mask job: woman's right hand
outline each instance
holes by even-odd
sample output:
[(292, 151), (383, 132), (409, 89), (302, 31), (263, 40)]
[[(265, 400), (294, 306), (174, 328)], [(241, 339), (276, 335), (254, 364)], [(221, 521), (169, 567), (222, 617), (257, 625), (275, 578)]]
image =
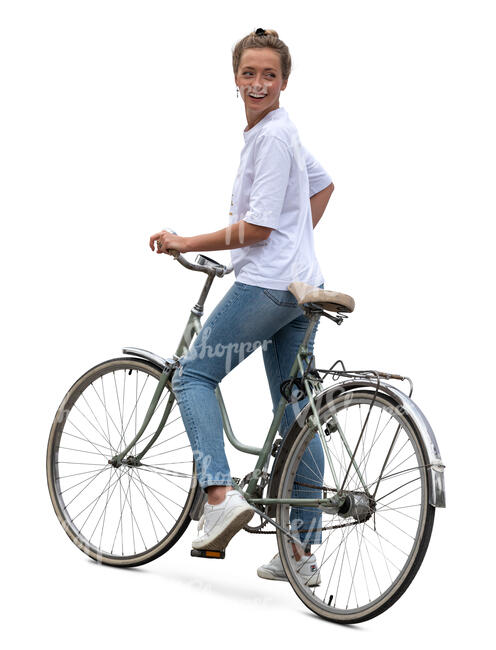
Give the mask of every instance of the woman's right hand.
[[(149, 241), (149, 245), (152, 251), (156, 251), (158, 253), (162, 253), (171, 254), (170, 249), (179, 251), (180, 252), (187, 252), (187, 238), (174, 234), (166, 230), (163, 230), (151, 236)], [(156, 243), (156, 250), (155, 247), (155, 241)]]

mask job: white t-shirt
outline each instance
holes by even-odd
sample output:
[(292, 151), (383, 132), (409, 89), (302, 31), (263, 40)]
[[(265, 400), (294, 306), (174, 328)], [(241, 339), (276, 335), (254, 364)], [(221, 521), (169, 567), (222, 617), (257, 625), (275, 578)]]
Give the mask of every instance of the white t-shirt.
[(230, 225), (242, 220), (249, 223), (273, 228), (268, 239), (251, 245), (231, 250), (231, 258), (237, 280), (244, 283), (267, 288), (287, 290), (288, 285), (296, 279), (317, 287), (325, 281), (315, 254), (310, 197), (331, 184), (332, 179), (313, 156), (301, 145), (296, 127), (290, 120), (285, 109), (281, 107), (271, 111), (251, 129), (243, 132), (245, 145), (241, 152), (239, 169), (234, 183), (229, 218)]

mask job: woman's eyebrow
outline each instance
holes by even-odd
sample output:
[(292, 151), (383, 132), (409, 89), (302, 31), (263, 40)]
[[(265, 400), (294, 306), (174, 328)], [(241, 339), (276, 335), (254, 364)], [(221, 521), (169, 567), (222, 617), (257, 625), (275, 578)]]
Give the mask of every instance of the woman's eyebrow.
[[(256, 69), (252, 66), (249, 66), (245, 65), (244, 64), (243, 69)], [(263, 69), (266, 70), (271, 70), (275, 71), (275, 68), (269, 67)]]

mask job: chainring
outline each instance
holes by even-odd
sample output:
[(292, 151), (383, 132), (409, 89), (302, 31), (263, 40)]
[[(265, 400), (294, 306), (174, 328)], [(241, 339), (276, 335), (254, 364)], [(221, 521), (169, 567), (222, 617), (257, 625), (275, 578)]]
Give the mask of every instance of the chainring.
[[(244, 530), (250, 533), (260, 533), (265, 526), (269, 523), (268, 520), (255, 513), (253, 519), (260, 521), (257, 525), (252, 525), (248, 523), (243, 526), (243, 530)], [(256, 498), (263, 498), (263, 492), (268, 482), (269, 476), (267, 475), (262, 478), (262, 485), (257, 486), (256, 494)], [(236, 480), (241, 488), (248, 484), (252, 476), (251, 472), (242, 479)], [(265, 512), (265, 506), (262, 504), (257, 504), (257, 508), (263, 512)], [(271, 533), (276, 531), (266, 531)]]

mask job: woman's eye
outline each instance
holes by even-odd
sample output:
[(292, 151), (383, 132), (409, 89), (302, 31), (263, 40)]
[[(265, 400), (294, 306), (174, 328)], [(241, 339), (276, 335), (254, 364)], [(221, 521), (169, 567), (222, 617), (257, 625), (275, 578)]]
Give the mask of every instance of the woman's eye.
[[(241, 74), (245, 75), (252, 74), (252, 72), (250, 71), (246, 71)], [(268, 73), (268, 76), (275, 78), (273, 77), (277, 76), (273, 73)]]

